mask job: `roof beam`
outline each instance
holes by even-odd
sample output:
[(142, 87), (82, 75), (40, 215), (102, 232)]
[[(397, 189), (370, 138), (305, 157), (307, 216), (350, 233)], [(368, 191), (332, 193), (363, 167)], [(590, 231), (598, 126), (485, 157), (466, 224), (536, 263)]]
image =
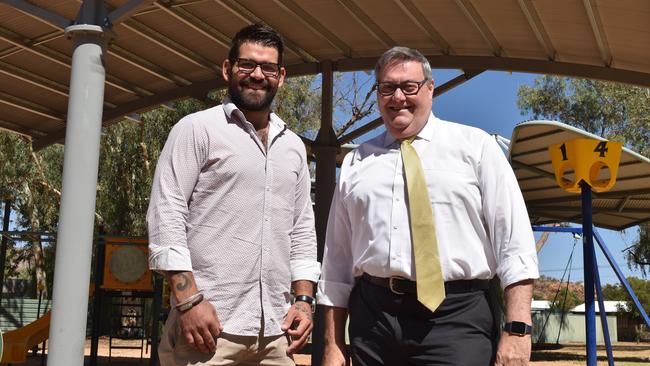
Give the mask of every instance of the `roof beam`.
[[(45, 46), (39, 44), (35, 44), (21, 36), (0, 26), (0, 38), (23, 50), (27, 51), (71, 70), (71, 58), (63, 53), (53, 50)], [(138, 95), (151, 95), (152, 93), (147, 91), (143, 88), (132, 85), (127, 82), (107, 74), (106, 79), (107, 84), (126, 92)]]
[(119, 23), (125, 20), (129, 17), (137, 12), (142, 6), (152, 2), (152, 0), (129, 0), (127, 3), (111, 11), (108, 15), (108, 19), (110, 23), (114, 25)]
[(382, 43), (385, 47), (392, 47), (396, 45), (396, 42), (387, 34), (382, 30), (380, 26), (375, 23), (353, 0), (337, 0), (343, 7), (347, 9), (351, 16), (355, 18), (361, 25), (364, 28), (375, 38)]
[(154, 5), (166, 13), (177, 19), (196, 31), (202, 34), (214, 42), (227, 49), (230, 47), (231, 39), (227, 36), (191, 13), (180, 7), (172, 7), (171, 4), (164, 4), (157, 0)]
[(463, 74), (459, 75), (443, 84), (439, 86), (434, 88), (434, 92), (433, 97), (437, 97), (454, 88), (462, 84), (480, 74), (486, 70), (464, 70)]
[(6, 130), (13, 133), (17, 133), (26, 137), (32, 139), (32, 136), (45, 136), (47, 133), (29, 128), (24, 128), (26, 127), (1, 119), (0, 120), (0, 130)]
[(32, 4), (24, 0), (0, 0), (0, 3), (4, 3), (14, 7), (25, 13), (26, 13), (47, 23), (61, 28), (65, 28), (73, 23), (73, 21), (62, 16), (56, 13), (51, 11)]
[[(153, 106), (184, 98), (208, 93), (210, 91), (225, 86), (225, 82), (218, 80), (210, 80), (183, 87), (176, 88), (169, 91), (125, 103), (114, 109), (104, 110), (102, 126), (108, 126), (123, 119), (125, 116), (140, 112), (149, 109)], [(55, 143), (61, 142), (65, 137), (65, 128), (41, 138), (36, 139), (32, 142), (34, 150), (38, 150)]]
[(546, 54), (549, 60), (555, 60), (557, 56), (557, 53), (551, 41), (531, 0), (518, 0), (520, 7), (526, 18), (532, 31)]
[(411, 0), (394, 0), (397, 4), (412, 21), (430, 37), (439, 49), (442, 54), (446, 55), (455, 54), (449, 43), (444, 38), (427, 19), (426, 17)]
[(457, 4), (470, 22), (471, 22), (491, 49), (493, 54), (498, 57), (506, 56), (504, 51), (489, 28), (473, 5), (470, 0), (456, 0)]
[[(0, 60), (0, 73), (7, 75), (25, 82), (37, 87), (59, 95), (67, 98), (69, 95), (69, 90), (68, 86), (31, 72)], [(115, 108), (116, 105), (106, 101), (104, 101), (104, 106), (110, 108)]]
[[(57, 30), (29, 40), (29, 44), (32, 46), (38, 45), (64, 36), (64, 32)], [(22, 48), (15, 46), (11, 47), (6, 49), (0, 52), (0, 59), (8, 57), (23, 50)]]
[[(231, 0), (214, 0), (229, 11), (234, 15), (237, 16), (245, 22), (253, 24), (256, 23), (262, 23), (270, 25), (251, 11), (238, 2)], [(317, 58), (312, 55), (292, 41), (284, 37), (284, 41), (287, 47), (287, 49), (299, 56), (305, 62), (318, 62)]]
[(171, 83), (181, 86), (190, 85), (190, 81), (180, 76), (168, 71), (157, 65), (139, 56), (134, 53), (123, 48), (116, 44), (112, 44), (108, 49), (108, 53), (123, 61), (128, 63), (148, 73)]
[(188, 61), (197, 66), (208, 69), (216, 73), (221, 69), (219, 65), (216, 64), (184, 46), (174, 41), (142, 23), (134, 20), (128, 20), (122, 23), (124, 27), (152, 42), (172, 53)]
[(598, 9), (597, 5), (591, 0), (583, 0), (583, 3), (598, 47), (604, 64), (605, 66), (610, 67), (613, 61), (606, 35)]
[(293, 0), (273, 0), (286, 11), (290, 13), (298, 20), (314, 32), (322, 37), (326, 40), (333, 46), (343, 53), (345, 57), (351, 58), (353, 55), (351, 48), (331, 32), (328, 28), (324, 26), (302, 8)]
[(65, 115), (46, 107), (32, 102), (16, 96), (0, 91), (0, 102), (29, 112), (37, 115), (64, 123)]

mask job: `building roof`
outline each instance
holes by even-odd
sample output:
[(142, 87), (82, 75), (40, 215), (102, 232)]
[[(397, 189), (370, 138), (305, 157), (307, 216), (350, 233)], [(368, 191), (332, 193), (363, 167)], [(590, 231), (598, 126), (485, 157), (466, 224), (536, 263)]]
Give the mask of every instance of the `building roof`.
[[(629, 311), (629, 310), (625, 301), (604, 301), (605, 313), (616, 313), (621, 309), (625, 311)], [(571, 312), (580, 313), (585, 313), (585, 304), (583, 303), (571, 309)], [(599, 304), (596, 300), (595, 305), (595, 312), (598, 313), (600, 312)]]
[[(568, 222), (581, 223), (582, 217), (581, 195), (577, 193), (569, 193), (562, 189), (556, 181), (549, 151), (549, 146), (580, 138), (603, 140), (603, 138), (565, 124), (553, 121), (528, 121), (515, 126), (508, 155), (523, 194), (532, 223), (538, 225), (556, 222)], [(650, 219), (650, 159), (623, 147), (616, 182), (610, 191), (600, 193), (592, 192), (592, 216), (594, 224), (601, 227), (618, 230), (637, 225)]]
[[(324, 62), (331, 63), (334, 71), (369, 70), (379, 55), (394, 44), (418, 48), (428, 57), (434, 68), (450, 68), (463, 70), (459, 83), (485, 70), (501, 70), (579, 76), (650, 86), (650, 2), (643, 0), (573, 0), (551, 1), (511, 0), (395, 0), (391, 1), (361, 0), (157, 0), (107, 0), (109, 13), (104, 19), (114, 27), (104, 62), (107, 67), (103, 121), (105, 125), (173, 100), (192, 96), (204, 99), (207, 92), (224, 85), (219, 76), (221, 63), (226, 56), (231, 38), (239, 29), (248, 24), (262, 22), (270, 25), (282, 33), (287, 43), (286, 64), (289, 76), (320, 73)], [(0, 117), (0, 127), (31, 136), (37, 148), (61, 141), (65, 130), (73, 43), (66, 38), (64, 30), (78, 14), (81, 0), (6, 0), (0, 3), (0, 102), (3, 111)]]

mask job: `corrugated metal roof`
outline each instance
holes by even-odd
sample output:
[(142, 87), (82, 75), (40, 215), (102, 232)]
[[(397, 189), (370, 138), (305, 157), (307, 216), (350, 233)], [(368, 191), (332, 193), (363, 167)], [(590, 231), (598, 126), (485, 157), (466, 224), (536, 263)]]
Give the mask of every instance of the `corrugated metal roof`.
[[(264, 22), (279, 30), (287, 41), (286, 63), (289, 76), (318, 73), (321, 61), (333, 61), (335, 71), (370, 69), (379, 55), (393, 44), (418, 48), (428, 56), (434, 68), (455, 68), (470, 72), (487, 69), (570, 75), (612, 80), (650, 87), (650, 2), (643, 0), (574, 0), (552, 1), (518, 0), (386, 0), (382, 1), (368, 0), (159, 0), (149, 1), (123, 19), (115, 19), (113, 29), (115, 36), (109, 44), (105, 61), (107, 68), (103, 124), (109, 124), (135, 112), (146, 110), (178, 98), (204, 95), (210, 90), (224, 86), (219, 74), (220, 64), (226, 56), (231, 37), (242, 27), (250, 23)], [(65, 127), (72, 44), (64, 35), (64, 27), (77, 15), (81, 0), (31, 0), (11, 2), (31, 5), (31, 9), (13, 7), (4, 2), (0, 6), (0, 127), (32, 136), (37, 147), (61, 140)], [(106, 0), (110, 11), (133, 2), (126, 0)]]
[[(523, 194), (533, 224), (544, 224), (558, 221), (580, 223), (582, 219), (580, 194), (566, 192), (556, 183), (554, 172), (548, 147), (578, 138), (603, 139), (574, 127), (553, 121), (532, 121), (518, 124), (514, 130), (508, 155)], [(593, 221), (596, 226), (617, 230), (633, 226), (650, 219), (650, 159), (623, 147), (616, 183), (610, 191), (601, 193), (592, 192), (593, 206)]]

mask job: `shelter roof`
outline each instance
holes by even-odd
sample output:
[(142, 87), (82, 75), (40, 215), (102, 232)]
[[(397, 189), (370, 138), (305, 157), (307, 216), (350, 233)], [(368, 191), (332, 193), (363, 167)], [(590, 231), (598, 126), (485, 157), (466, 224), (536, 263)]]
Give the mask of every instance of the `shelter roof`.
[[(220, 66), (227, 53), (231, 37), (244, 25), (257, 22), (267, 23), (283, 34), (287, 42), (286, 63), (289, 76), (319, 73), (322, 61), (332, 61), (335, 71), (370, 69), (379, 55), (393, 44), (419, 48), (430, 60), (434, 68), (455, 68), (463, 70), (468, 78), (485, 69), (568, 75), (618, 81), (650, 87), (650, 2), (643, 0), (567, 0), (559, 1), (503, 0), (482, 1), (474, 0), (275, 0), (271, 1), (243, 0), (107, 0), (114, 36), (107, 49), (105, 60), (107, 71), (103, 120), (105, 125), (173, 100), (191, 96), (203, 98), (209, 90), (221, 87)], [(0, 8), (0, 127), (34, 137), (36, 148), (59, 141), (64, 137), (73, 44), (65, 38), (64, 29), (75, 18), (81, 4), (80, 0), (1, 0)]]
[[(582, 218), (580, 194), (566, 192), (557, 184), (548, 147), (578, 138), (603, 140), (603, 138), (568, 125), (553, 121), (531, 121), (519, 124), (514, 129), (508, 156), (522, 191), (533, 224), (542, 224), (556, 222), (569, 222), (580, 223)], [(593, 225), (616, 230), (620, 230), (650, 220), (650, 159), (623, 147), (616, 183), (610, 191), (601, 193), (592, 192)]]

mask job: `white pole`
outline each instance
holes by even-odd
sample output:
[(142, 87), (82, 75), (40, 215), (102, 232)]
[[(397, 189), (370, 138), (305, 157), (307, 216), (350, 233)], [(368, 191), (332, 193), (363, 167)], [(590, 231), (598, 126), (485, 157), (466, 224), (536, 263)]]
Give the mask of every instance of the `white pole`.
[(84, 350), (91, 264), (100, 139), (104, 93), (105, 67), (103, 57), (105, 45), (104, 31), (100, 26), (83, 24), (66, 27), (66, 34), (73, 39), (74, 44), (65, 146), (63, 176), (54, 279), (52, 310), (49, 338), (48, 364), (55, 366), (82, 366), (84, 361)]

